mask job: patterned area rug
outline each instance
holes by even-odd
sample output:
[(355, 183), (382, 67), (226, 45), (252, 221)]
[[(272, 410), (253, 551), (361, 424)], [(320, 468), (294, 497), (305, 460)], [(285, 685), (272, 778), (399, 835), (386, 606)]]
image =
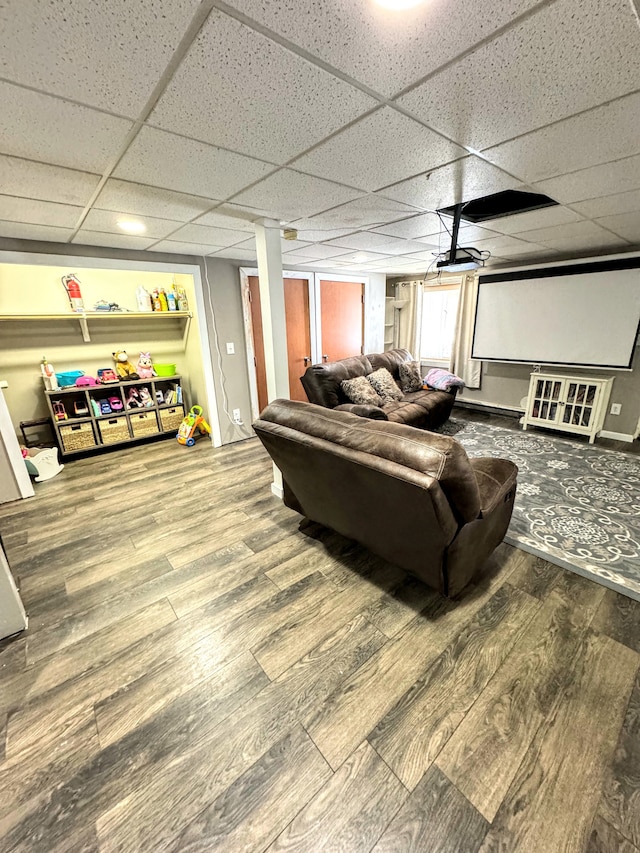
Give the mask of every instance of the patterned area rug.
[(511, 544), (601, 583), (640, 601), (640, 457), (548, 435), (539, 431), (518, 432), (495, 426), (452, 419), (436, 432), (454, 436), (465, 448), (469, 456), (507, 457), (519, 466), (518, 488), (512, 520), (505, 540)]

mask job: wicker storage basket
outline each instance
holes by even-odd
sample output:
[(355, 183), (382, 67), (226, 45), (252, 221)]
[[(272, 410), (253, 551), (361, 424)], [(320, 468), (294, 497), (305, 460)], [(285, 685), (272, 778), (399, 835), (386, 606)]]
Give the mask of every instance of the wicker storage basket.
[(176, 406), (169, 408), (160, 410), (160, 415), (163, 432), (168, 431), (177, 431), (184, 417), (184, 410), (182, 406)]
[(91, 422), (83, 422), (85, 423), (62, 425), (59, 427), (60, 435), (63, 446), (65, 452), (77, 451), (96, 446), (96, 443)]
[(131, 437), (130, 435), (127, 418), (123, 416), (110, 419), (105, 419), (98, 422), (100, 434), (102, 439), (102, 443), (106, 445), (125, 441)]
[(155, 411), (149, 411), (145, 412), (140, 412), (130, 413), (129, 416), (134, 437), (140, 437), (153, 434), (157, 434), (159, 431)]

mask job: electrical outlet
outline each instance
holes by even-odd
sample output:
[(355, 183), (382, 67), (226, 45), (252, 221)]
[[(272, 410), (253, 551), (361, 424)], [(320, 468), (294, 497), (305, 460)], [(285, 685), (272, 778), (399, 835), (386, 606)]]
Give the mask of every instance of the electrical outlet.
[(227, 354), (232, 355), (230, 354), (235, 354), (235, 347), (233, 342), (227, 342), (226, 345)]
[(621, 413), (621, 404), (619, 403), (613, 403), (611, 406), (610, 410), (610, 414), (613, 415), (620, 415)]
[(241, 413), (239, 408), (237, 408), (232, 411), (233, 419), (236, 423), (241, 422)]

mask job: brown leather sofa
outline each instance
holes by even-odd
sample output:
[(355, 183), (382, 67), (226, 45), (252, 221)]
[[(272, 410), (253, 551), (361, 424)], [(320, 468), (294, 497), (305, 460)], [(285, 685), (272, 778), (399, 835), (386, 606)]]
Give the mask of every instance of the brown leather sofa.
[(406, 349), (396, 349), (384, 353), (356, 356), (338, 361), (309, 366), (300, 380), (310, 402), (325, 407), (353, 413), (368, 418), (406, 424), (425, 429), (433, 429), (443, 424), (449, 417), (455, 400), (456, 392), (435, 391), (427, 389), (405, 393), (401, 401), (386, 402), (382, 407), (355, 404), (349, 401), (341, 387), (342, 381), (360, 376), (365, 376), (380, 368), (387, 368), (399, 385), (399, 363), (413, 360), (411, 355)]
[(462, 446), (453, 439), (399, 424), (379, 421), (296, 401), (276, 400), (266, 407), (253, 427), (284, 478), (284, 504), (309, 518), (361, 543), (373, 552), (419, 577), (422, 581), (449, 597), (455, 596), (470, 581), (503, 538), (510, 521), (516, 489), (517, 467), (509, 460), (493, 458), (468, 458)]

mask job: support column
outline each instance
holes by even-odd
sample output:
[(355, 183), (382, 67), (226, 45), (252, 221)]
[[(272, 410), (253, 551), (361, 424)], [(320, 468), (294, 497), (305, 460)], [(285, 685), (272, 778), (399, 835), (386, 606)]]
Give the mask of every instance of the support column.
[[(289, 398), (289, 384), (283, 276), (282, 272), (281, 231), (279, 223), (273, 220), (263, 219), (255, 224), (256, 243), (264, 346), (266, 376), (268, 400), (271, 401), (279, 397)], [(271, 486), (272, 492), (279, 497), (283, 496), (282, 474), (274, 464), (274, 480)]]

